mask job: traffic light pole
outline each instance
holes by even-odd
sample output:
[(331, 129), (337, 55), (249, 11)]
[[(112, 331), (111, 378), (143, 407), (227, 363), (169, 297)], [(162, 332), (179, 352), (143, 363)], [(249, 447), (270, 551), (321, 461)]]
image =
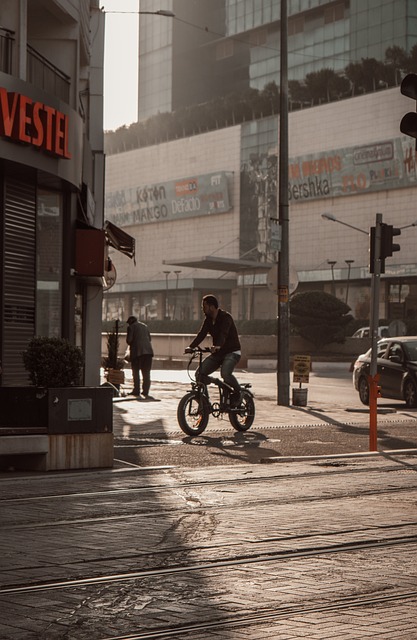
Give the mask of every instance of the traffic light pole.
[(379, 396), (379, 375), (377, 372), (377, 352), (378, 334), (379, 312), (380, 279), (381, 271), (381, 262), (380, 258), (381, 252), (381, 242), (382, 214), (376, 214), (376, 219), (374, 239), (373, 254), (374, 262), (371, 283), (371, 356), (370, 374), (368, 378), (369, 386), (369, 451), (377, 451), (377, 399)]
[(280, 72), (279, 164), (279, 222), (281, 229), (281, 248), (278, 261), (278, 309), (277, 354), (277, 385), (278, 389), (277, 404), (283, 406), (289, 406), (290, 372), (289, 339), (289, 212), (288, 189), (288, 57), (287, 0), (281, 0), (281, 18), (280, 55), (281, 59)]
[(369, 451), (377, 451), (377, 400), (380, 396), (379, 375), (377, 369), (377, 356), (379, 313), (380, 281), (381, 273), (385, 273), (385, 259), (393, 255), (395, 251), (400, 251), (400, 245), (393, 243), (393, 238), (401, 234), (401, 229), (417, 225), (417, 221), (403, 227), (397, 228), (382, 222), (382, 214), (376, 214), (376, 225), (371, 228), (369, 233), (357, 227), (336, 219), (333, 215), (327, 213), (321, 215), (325, 219), (339, 223), (370, 236), (370, 261), (369, 266), (371, 277), (371, 357), (370, 372), (368, 376), (370, 420)]

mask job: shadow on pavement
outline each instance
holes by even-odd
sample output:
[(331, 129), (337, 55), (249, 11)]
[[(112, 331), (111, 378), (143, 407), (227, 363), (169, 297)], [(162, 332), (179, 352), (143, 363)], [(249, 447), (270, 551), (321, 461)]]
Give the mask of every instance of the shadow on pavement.
[[(320, 411), (302, 407), (293, 407), (294, 410), (301, 412), (305, 414), (320, 418), (324, 422), (337, 428), (342, 433), (366, 436), (369, 434), (369, 426), (360, 426), (350, 425), (326, 415)], [(383, 427), (379, 426), (377, 427), (378, 441), (381, 446), (388, 449), (398, 449), (415, 448), (417, 445), (417, 429), (415, 432), (416, 438), (412, 440), (399, 436), (394, 436)], [(390, 405), (392, 409), (397, 405)], [(412, 417), (417, 417), (413, 415)]]
[(236, 460), (248, 463), (259, 463), (263, 458), (277, 456), (281, 454), (273, 449), (261, 446), (263, 442), (268, 440), (266, 436), (258, 432), (251, 431), (250, 433), (238, 433), (232, 436), (214, 437), (202, 435), (197, 438), (191, 437), (186, 437), (182, 439), (183, 443), (193, 446), (202, 446), (213, 449), (210, 453), (215, 456), (219, 456)]

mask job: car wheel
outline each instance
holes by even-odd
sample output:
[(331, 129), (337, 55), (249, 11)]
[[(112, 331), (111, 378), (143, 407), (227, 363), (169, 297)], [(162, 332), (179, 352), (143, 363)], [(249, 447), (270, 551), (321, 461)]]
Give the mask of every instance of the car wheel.
[(412, 379), (408, 378), (405, 382), (403, 388), (403, 394), (405, 402), (408, 407), (417, 407), (417, 389), (416, 385)]
[(359, 381), (358, 386), (359, 393), (359, 397), (362, 403), (366, 405), (369, 405), (369, 385), (367, 379), (363, 376), (362, 376)]

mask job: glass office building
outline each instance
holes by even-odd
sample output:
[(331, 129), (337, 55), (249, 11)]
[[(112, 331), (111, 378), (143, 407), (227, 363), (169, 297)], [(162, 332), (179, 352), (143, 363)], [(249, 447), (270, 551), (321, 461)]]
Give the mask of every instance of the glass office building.
[[(138, 119), (142, 120), (159, 112), (166, 112), (250, 87), (258, 89), (273, 81), (279, 84), (280, 14), (280, 0), (168, 0), (164, 7), (175, 12), (175, 18), (140, 14), (139, 61), (139, 96)], [(366, 58), (384, 60), (386, 48), (396, 45), (409, 51), (417, 39), (417, 3), (413, 0), (288, 0), (288, 71), (290, 80), (303, 80), (308, 73), (325, 68), (341, 71), (350, 63)], [(140, 11), (155, 11), (153, 0), (140, 0)]]

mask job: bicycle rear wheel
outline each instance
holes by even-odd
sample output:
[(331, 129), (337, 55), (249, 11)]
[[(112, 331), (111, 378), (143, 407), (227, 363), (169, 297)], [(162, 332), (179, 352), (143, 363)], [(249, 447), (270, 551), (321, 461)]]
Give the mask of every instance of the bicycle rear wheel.
[(192, 391), (188, 393), (180, 400), (177, 411), (177, 417), (178, 423), (183, 432), (191, 436), (199, 435), (206, 429), (210, 414), (210, 408), (206, 397), (203, 394)]
[(229, 413), (229, 419), (234, 429), (242, 432), (248, 430), (253, 424), (255, 416), (255, 406), (253, 397), (251, 393), (245, 391), (243, 397), (241, 404), (234, 410)]

